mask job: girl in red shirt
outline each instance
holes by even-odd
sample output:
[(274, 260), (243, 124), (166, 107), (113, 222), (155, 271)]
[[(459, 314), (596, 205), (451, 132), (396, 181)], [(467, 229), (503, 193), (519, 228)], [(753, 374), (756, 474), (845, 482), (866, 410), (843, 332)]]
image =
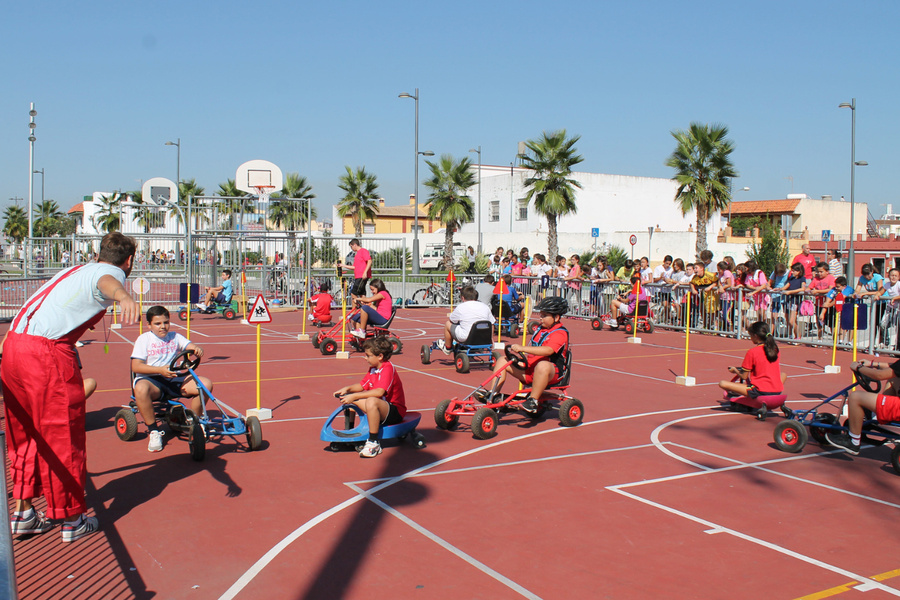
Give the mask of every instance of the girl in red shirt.
[(728, 367), (728, 371), (738, 376), (739, 380), (721, 380), (718, 386), (725, 391), (729, 400), (757, 409), (757, 419), (764, 420), (769, 407), (765, 396), (782, 396), (785, 377), (780, 371), (779, 350), (767, 324), (761, 320), (748, 326), (748, 333), (753, 347), (747, 353), (740, 367)]

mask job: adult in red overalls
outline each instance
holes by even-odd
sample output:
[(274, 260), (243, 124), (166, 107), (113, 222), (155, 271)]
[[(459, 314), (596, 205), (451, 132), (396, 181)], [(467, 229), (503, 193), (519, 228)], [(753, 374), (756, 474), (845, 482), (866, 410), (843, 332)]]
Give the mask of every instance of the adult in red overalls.
[[(74, 344), (85, 331), (102, 319), (108, 306), (118, 301), (124, 323), (136, 323), (140, 310), (123, 286), (131, 271), (135, 252), (135, 240), (115, 231), (103, 237), (98, 262), (77, 266), (61, 271), (29, 298), (14, 319), (0, 350), (6, 356), (0, 365), (7, 429), (7, 448), (11, 466), (15, 512), (11, 520), (12, 534), (36, 534), (48, 532), (53, 527), (49, 519), (63, 520), (62, 541), (73, 541), (100, 528), (95, 517), (86, 518), (85, 486), (86, 476), (85, 395)], [(42, 495), (47, 499), (47, 518), (33, 510), (32, 499)]]

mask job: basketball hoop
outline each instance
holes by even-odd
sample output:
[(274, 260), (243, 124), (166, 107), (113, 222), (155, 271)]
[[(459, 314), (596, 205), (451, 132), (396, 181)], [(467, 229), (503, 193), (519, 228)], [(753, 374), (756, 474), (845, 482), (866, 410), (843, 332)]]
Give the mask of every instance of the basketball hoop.
[(264, 204), (268, 203), (270, 199), (270, 195), (274, 190), (276, 186), (254, 186), (254, 189), (257, 191), (258, 201), (260, 204)]

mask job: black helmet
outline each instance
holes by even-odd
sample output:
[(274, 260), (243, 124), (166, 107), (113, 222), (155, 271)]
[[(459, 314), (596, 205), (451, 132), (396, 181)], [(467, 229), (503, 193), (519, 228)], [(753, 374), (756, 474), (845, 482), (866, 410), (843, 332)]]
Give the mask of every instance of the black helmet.
[(536, 304), (535, 311), (539, 312), (543, 312), (554, 315), (565, 315), (568, 310), (568, 303), (564, 298), (557, 296), (551, 296), (543, 299)]

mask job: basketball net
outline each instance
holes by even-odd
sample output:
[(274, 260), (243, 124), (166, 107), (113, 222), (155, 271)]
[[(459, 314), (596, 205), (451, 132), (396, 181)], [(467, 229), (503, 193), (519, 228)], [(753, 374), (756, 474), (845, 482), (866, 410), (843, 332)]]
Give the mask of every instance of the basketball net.
[(261, 205), (269, 202), (270, 198), (270, 194), (273, 189), (274, 191), (274, 186), (253, 186), (257, 191), (258, 201)]

